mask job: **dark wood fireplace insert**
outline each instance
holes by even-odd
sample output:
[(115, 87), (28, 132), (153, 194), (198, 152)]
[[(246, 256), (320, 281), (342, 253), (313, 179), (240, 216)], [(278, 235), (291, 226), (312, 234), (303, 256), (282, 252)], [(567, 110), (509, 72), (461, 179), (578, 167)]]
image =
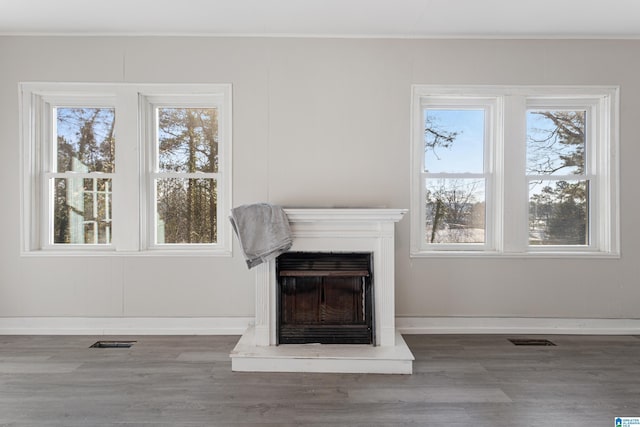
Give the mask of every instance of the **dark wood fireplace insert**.
[(277, 328), (279, 344), (306, 344), (310, 343), (333, 344), (374, 344), (374, 331), (372, 279), (372, 253), (327, 253), (289, 252), (279, 256), (276, 261), (276, 273), (278, 280)]

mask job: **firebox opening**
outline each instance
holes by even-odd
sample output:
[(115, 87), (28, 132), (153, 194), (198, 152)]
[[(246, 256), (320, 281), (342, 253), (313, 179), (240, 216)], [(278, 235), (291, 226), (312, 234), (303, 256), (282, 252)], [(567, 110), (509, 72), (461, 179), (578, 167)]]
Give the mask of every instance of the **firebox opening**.
[(311, 343), (330, 344), (375, 344), (372, 281), (372, 253), (326, 253), (290, 252), (279, 256), (276, 261), (276, 272), (278, 280), (277, 328), (279, 344), (307, 344)]

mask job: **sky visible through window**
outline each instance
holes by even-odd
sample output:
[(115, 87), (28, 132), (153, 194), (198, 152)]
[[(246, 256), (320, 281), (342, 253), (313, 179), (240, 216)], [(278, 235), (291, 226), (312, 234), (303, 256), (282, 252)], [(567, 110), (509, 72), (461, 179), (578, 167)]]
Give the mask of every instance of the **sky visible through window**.
[[(426, 172), (433, 173), (483, 173), (484, 167), (484, 127), (485, 115), (483, 109), (424, 109), (424, 116), (425, 129), (429, 129), (434, 132), (425, 132), (425, 140), (426, 146), (424, 163)], [(450, 136), (454, 139), (449, 143), (435, 141), (434, 133), (446, 136)]]

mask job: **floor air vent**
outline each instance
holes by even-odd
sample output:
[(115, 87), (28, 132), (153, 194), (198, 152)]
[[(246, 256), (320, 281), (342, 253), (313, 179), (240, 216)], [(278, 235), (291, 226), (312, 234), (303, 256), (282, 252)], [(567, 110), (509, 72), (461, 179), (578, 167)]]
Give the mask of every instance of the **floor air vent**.
[(136, 341), (97, 341), (97, 342), (90, 346), (90, 348), (128, 348), (132, 347), (135, 342), (136, 344)]
[(520, 346), (554, 346), (556, 345), (552, 342), (546, 339), (507, 339), (515, 345)]

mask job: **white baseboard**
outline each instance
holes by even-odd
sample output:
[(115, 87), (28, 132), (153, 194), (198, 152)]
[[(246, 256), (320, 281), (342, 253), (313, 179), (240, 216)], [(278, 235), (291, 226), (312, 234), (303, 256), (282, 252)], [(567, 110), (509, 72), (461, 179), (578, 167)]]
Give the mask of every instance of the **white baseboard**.
[[(0, 335), (242, 335), (254, 321), (254, 317), (172, 317), (152, 318), (56, 317), (0, 317)], [(601, 335), (640, 335), (640, 319), (519, 318), (466, 317), (397, 317), (396, 327), (401, 334), (578, 334)]]
[(0, 335), (242, 335), (245, 331), (254, 321), (253, 317), (186, 317), (138, 318), (72, 317), (0, 317)]
[(640, 334), (640, 319), (604, 319), (582, 318), (504, 318), (482, 317), (397, 317), (396, 322), (396, 328), (403, 334), (572, 334), (605, 335), (633, 335)]

